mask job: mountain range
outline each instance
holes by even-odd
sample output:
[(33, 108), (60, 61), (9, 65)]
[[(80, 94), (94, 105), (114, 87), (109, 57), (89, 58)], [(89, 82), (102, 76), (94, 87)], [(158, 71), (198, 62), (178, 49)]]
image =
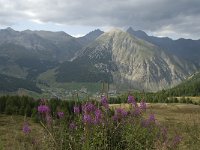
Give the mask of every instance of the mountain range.
[(66, 82), (100, 82), (105, 81), (119, 86), (122, 85), (135, 89), (149, 91), (156, 91), (172, 87), (180, 83), (185, 79), (196, 72), (200, 69), (200, 40), (183, 39), (173, 40), (169, 38), (161, 38), (147, 35), (144, 31), (136, 31), (129, 27), (127, 31), (123, 31), (119, 29), (114, 29), (108, 32), (104, 32), (98, 29), (89, 33), (83, 37), (75, 38), (64, 32), (38, 31), (24, 30), (26, 31), (16, 31), (11, 28), (8, 28), (0, 30), (0, 75), (5, 78), (11, 77), (19, 79), (28, 80), (32, 82), (37, 82), (40, 75), (50, 70), (54, 72), (54, 77), (56, 81), (61, 83)]

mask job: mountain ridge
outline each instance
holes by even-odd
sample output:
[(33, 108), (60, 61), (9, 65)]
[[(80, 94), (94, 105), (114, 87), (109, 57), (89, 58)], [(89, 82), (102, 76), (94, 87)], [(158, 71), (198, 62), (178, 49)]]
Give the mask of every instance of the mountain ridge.
[(166, 37), (160, 37), (150, 36), (145, 33), (146, 32), (139, 30), (137, 31), (133, 30), (131, 27), (127, 29), (127, 32), (139, 38), (147, 41), (160, 47), (167, 52), (177, 56), (178, 57), (182, 58), (194, 63), (200, 67), (200, 39), (198, 40), (187, 39), (181, 38), (174, 40), (170, 38)]
[[(199, 61), (198, 60), (199, 56), (197, 55), (199, 51), (198, 41), (182, 39), (175, 41), (169, 38), (162, 38), (154, 37), (154, 39), (162, 41), (160, 45), (153, 42), (152, 37), (147, 35), (144, 31), (135, 31), (131, 32), (131, 28), (126, 32), (119, 29), (113, 29), (108, 32), (104, 32), (98, 29), (91, 32), (80, 38), (75, 38), (64, 32), (38, 31), (24, 30), (26, 31), (16, 31), (11, 28), (0, 30), (0, 71), (7, 75), (11, 75), (15, 77), (21, 77), (35, 81), (39, 75), (51, 69), (55, 70), (57, 82), (101, 82), (103, 81), (117, 84), (148, 91), (156, 91), (172, 87), (178, 84), (197, 70)], [(193, 46), (196, 47), (190, 59), (185, 59), (189, 51), (184, 49), (184, 54), (176, 54), (181, 51), (181, 47), (175, 52), (162, 46), (162, 42), (170, 47), (182, 44), (182, 40), (187, 41), (188, 47), (192, 47), (191, 43), (198, 42)], [(141, 38), (146, 38), (145, 40)]]
[[(136, 88), (148, 90), (158, 90), (177, 84), (196, 69), (195, 66), (187, 64), (186, 62), (168, 54), (155, 45), (146, 41), (144, 41), (130, 34), (123, 31), (114, 29), (114, 30), (105, 33), (98, 37), (94, 42), (89, 45), (78, 54), (74, 60), (74, 61), (78, 61), (79, 59), (87, 57), (98, 69), (105, 73), (113, 74), (112, 75), (114, 82), (119, 82), (119, 84), (123, 83), (127, 83), (127, 85), (135, 86)], [(185, 67), (188, 69), (187, 71), (183, 68)], [(156, 76), (155, 73), (161, 74)], [(159, 66), (161, 62), (163, 66)], [(178, 71), (174, 70), (174, 66)], [(173, 61), (172, 65), (169, 63)], [(144, 71), (148, 69), (148, 72)], [(153, 71), (157, 70), (157, 72)], [(144, 85), (140, 84), (143, 83)]]

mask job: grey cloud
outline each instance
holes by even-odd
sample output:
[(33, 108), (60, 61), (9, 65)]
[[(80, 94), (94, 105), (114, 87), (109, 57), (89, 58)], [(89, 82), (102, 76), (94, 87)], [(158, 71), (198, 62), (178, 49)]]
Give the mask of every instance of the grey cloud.
[(168, 26), (170, 26), (170, 29), (179, 34), (179, 33), (186, 34), (194, 38), (200, 38), (200, 32), (199, 28), (200, 24), (200, 20), (197, 18), (200, 18), (200, 0), (33, 0), (20, 0), (16, 1), (10, 0), (0, 0), (0, 24), (14, 24), (18, 21), (23, 20), (31, 20), (36, 19), (43, 22), (50, 22), (71, 25), (95, 26), (100, 27), (108, 26), (123, 27), (133, 26), (133, 28), (140, 29), (147, 31), (154, 32), (158, 32)]

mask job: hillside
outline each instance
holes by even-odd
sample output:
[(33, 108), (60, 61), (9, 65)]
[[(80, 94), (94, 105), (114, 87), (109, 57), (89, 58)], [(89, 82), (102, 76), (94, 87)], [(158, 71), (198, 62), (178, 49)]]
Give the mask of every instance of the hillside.
[(147, 35), (144, 31), (138, 30), (137, 31), (133, 30), (131, 27), (127, 29), (127, 32), (139, 38), (149, 42), (153, 44), (158, 46), (167, 52), (180, 58), (184, 59), (193, 63), (199, 66), (200, 66), (200, 40), (196, 40), (180, 38), (181, 39), (174, 40), (170, 38), (166, 37), (159, 37), (151, 36)]
[[(112, 31), (104, 33), (88, 46), (77, 53), (75, 58), (70, 67), (76, 70), (78, 76), (79, 69), (75, 66), (72, 66), (75, 64), (88, 66), (87, 63), (92, 64), (93, 69), (105, 74), (116, 84), (124, 84), (132, 88), (143, 90), (157, 91), (162, 89), (171, 87), (179, 83), (196, 70), (195, 66), (180, 59), (175, 56), (170, 55), (160, 48), (150, 43), (143, 40), (139, 39), (134, 36), (120, 30), (116, 29)], [(69, 63), (66, 63), (67, 67), (63, 64), (59, 67), (57, 74), (58, 80), (63, 76), (63, 81), (69, 81), (67, 77), (74, 75), (74, 79), (79, 77), (75, 75), (77, 74), (72, 74), (71, 70), (67, 70), (66, 68), (69, 68)], [(83, 69), (84, 73), (88, 73), (88, 69)], [(81, 82), (88, 81), (82, 78)], [(88, 78), (93, 75), (89, 73)], [(67, 74), (63, 74), (64, 71)], [(91, 68), (91, 64), (89, 67)], [(66, 76), (64, 75), (69, 74)], [(101, 79), (97, 80), (100, 81)]]
[(102, 34), (104, 33), (104, 32), (98, 29), (93, 31), (92, 31), (85, 35), (85, 36), (77, 38), (77, 40), (83, 47), (86, 46), (92, 42)]
[(5, 92), (5, 91), (8, 92), (14, 92), (18, 90), (20, 88), (26, 89), (32, 91), (34, 91), (38, 93), (41, 93), (41, 90), (37, 87), (35, 83), (31, 81), (25, 79), (17, 78), (12, 77), (1, 74), (0, 75), (0, 91)]
[(200, 96), (200, 72), (198, 73), (196, 73), (190, 77), (186, 80), (185, 80), (181, 83), (175, 87), (166, 91), (167, 94), (173, 96), (171, 95), (178, 96)]

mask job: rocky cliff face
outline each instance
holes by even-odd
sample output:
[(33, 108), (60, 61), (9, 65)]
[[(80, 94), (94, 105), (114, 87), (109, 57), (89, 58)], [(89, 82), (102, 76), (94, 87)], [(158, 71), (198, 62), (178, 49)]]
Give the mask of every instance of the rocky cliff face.
[(111, 72), (113, 77), (113, 82), (117, 84), (125, 84), (137, 89), (142, 89), (146, 90), (155, 91), (160, 90), (164, 88), (168, 88), (177, 84), (181, 82), (185, 78), (196, 70), (195, 66), (184, 61), (172, 55), (168, 54), (160, 48), (152, 44), (137, 38), (127, 33), (117, 29), (111, 31), (103, 34), (98, 38), (91, 44), (80, 52), (77, 54), (76, 59), (87, 56), (94, 65), (98, 68), (104, 72)]
[(194, 40), (181, 38), (176, 40), (171, 39), (167, 37), (160, 37), (150, 36), (145, 33), (145, 32), (140, 30), (136, 31), (134, 30), (130, 27), (131, 28), (128, 28), (127, 32), (134, 36), (135, 36), (141, 39), (149, 42), (153, 44), (158, 46), (167, 52), (172, 54), (180, 58), (184, 59), (193, 63), (197, 66), (199, 67), (200, 65), (200, 40)]

